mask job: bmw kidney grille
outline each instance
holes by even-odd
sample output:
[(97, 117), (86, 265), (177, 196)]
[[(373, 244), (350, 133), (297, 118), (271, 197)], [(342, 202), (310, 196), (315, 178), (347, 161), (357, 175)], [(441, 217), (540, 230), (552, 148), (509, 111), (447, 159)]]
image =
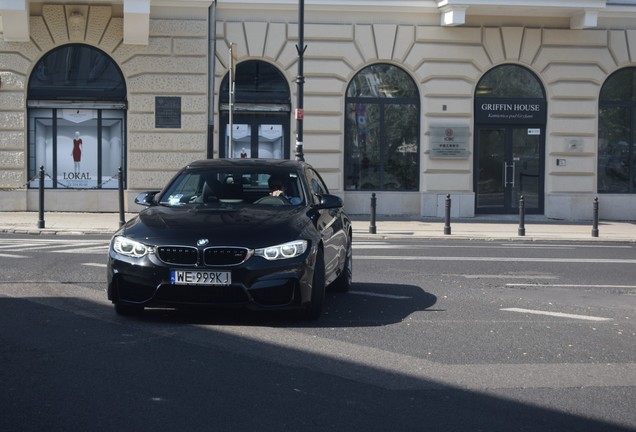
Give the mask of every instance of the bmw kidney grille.
[[(228, 266), (240, 264), (249, 258), (250, 254), (249, 249), (245, 248), (229, 247), (213, 247), (203, 250), (203, 264), (206, 266)], [(197, 265), (199, 262), (199, 251), (197, 248), (184, 246), (162, 246), (157, 248), (157, 255), (162, 262), (172, 265)]]
[(157, 248), (157, 254), (160, 260), (167, 264), (184, 265), (196, 265), (198, 261), (198, 250), (192, 247), (176, 246), (162, 246)]
[(244, 248), (228, 247), (222, 248), (208, 248), (204, 250), (204, 264), (208, 266), (221, 266), (236, 265), (245, 261), (249, 256), (248, 249)]

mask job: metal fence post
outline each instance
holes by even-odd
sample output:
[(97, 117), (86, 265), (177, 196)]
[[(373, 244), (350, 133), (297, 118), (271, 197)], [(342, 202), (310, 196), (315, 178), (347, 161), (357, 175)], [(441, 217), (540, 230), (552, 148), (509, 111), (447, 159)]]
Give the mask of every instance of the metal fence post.
[(595, 197), (593, 205), (593, 220), (592, 237), (599, 237), (598, 221), (599, 213), (599, 204), (598, 197)]
[(451, 201), (450, 194), (446, 194), (445, 205), (445, 217), (444, 234), (446, 235), (450, 235), (451, 233), (450, 216), (451, 218)]
[(120, 227), (125, 224), (124, 207), (124, 189), (123, 184), (124, 186), (123, 172), (121, 166), (118, 169), (118, 182), (119, 204), (119, 225)]
[(519, 220), (518, 235), (521, 236), (525, 236), (525, 204), (523, 195), (520, 196), (519, 205)]
[(376, 226), (376, 194), (372, 193), (371, 199), (370, 220), (369, 233), (374, 234), (376, 234), (377, 231)]
[(39, 171), (39, 212), (38, 225), (37, 225), (39, 229), (45, 228), (44, 211), (44, 167), (42, 164)]

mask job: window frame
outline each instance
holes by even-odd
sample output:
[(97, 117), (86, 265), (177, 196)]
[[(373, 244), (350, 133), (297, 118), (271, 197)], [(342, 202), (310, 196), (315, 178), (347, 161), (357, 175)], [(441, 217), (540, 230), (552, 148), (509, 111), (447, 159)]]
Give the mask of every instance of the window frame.
[[(28, 188), (40, 187), (36, 179), (40, 165), (45, 168), (45, 189), (118, 189), (119, 168), (126, 173), (127, 135), (127, 86), (120, 68), (112, 58), (101, 50), (86, 44), (72, 43), (53, 48), (40, 58), (28, 79), (27, 94), (27, 169), (29, 177)], [(71, 131), (81, 135), (80, 150), (76, 155)], [(38, 126), (46, 126), (43, 133), (38, 131)]]
[[(417, 192), (420, 188), (420, 173), (421, 143), (420, 130), (421, 104), (419, 90), (413, 78), (401, 67), (387, 63), (376, 63), (361, 69), (349, 82), (345, 96), (344, 153), (344, 167), (343, 171), (345, 191), (367, 190), (401, 192)], [(394, 161), (400, 147), (391, 144), (396, 141), (390, 139), (391, 126), (387, 121), (387, 115), (393, 106), (400, 108), (412, 106), (415, 111), (409, 119), (412, 123), (412, 137), (415, 141), (406, 143), (406, 135), (401, 136), (404, 149), (400, 162), (412, 166), (413, 177), (395, 187), (389, 187), (396, 182), (390, 181), (396, 172), (405, 172), (397, 167), (391, 170), (389, 164)], [(377, 147), (377, 156), (373, 168), (368, 168), (366, 152), (356, 142), (369, 132), (373, 128), (377, 128), (377, 143), (373, 143), (370, 148)], [(361, 129), (358, 111), (363, 106), (365, 115), (373, 109), (377, 109), (377, 124), (370, 125), (366, 122)], [(373, 184), (362, 181), (363, 171), (368, 169), (377, 170), (378, 175)], [(383, 81), (381, 75), (395, 74), (399, 80), (393, 82), (389, 79)], [(411, 160), (407, 156), (414, 143), (415, 150)], [(356, 130), (359, 134), (354, 138)], [(401, 187), (404, 183), (408, 186)]]
[[(606, 194), (636, 194), (636, 93), (636, 67), (628, 67), (617, 70), (607, 77), (599, 93), (597, 144), (597, 193)], [(631, 80), (630, 84), (632, 92), (618, 92), (619, 98), (616, 97), (616, 84), (613, 80), (621, 79), (622, 74), (631, 74)], [(606, 127), (609, 121), (610, 114), (605, 116), (606, 110), (623, 111), (622, 117), (624, 121), (616, 127), (610, 130)], [(614, 96), (604, 97), (604, 92), (614, 90)], [(611, 177), (619, 179), (611, 184)], [(623, 183), (626, 189), (620, 188)], [(626, 159), (622, 153), (626, 153)], [(622, 132), (616, 134), (617, 130)]]

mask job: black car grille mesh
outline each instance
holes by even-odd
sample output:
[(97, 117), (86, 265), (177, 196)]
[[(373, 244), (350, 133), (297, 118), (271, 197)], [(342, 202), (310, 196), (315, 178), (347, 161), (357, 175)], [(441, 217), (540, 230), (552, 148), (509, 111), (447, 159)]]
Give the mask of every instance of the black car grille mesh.
[[(227, 247), (214, 247), (203, 250), (203, 264), (206, 266), (228, 266), (242, 264), (249, 256), (249, 250), (245, 248)], [(160, 260), (168, 264), (179, 265), (197, 265), (199, 261), (199, 252), (197, 248), (184, 246), (161, 246), (157, 248), (157, 254)]]
[(196, 265), (198, 260), (198, 250), (192, 247), (174, 246), (162, 246), (157, 248), (157, 254), (160, 260), (168, 264), (187, 265)]
[(208, 266), (224, 266), (240, 264), (248, 258), (248, 249), (231, 247), (225, 247), (221, 248), (208, 248), (204, 250), (204, 264)]

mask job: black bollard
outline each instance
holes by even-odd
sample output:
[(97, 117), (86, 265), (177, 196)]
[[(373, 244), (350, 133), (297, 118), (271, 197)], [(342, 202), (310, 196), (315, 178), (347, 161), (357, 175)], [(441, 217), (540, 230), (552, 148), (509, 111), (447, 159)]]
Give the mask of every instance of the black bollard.
[(451, 218), (451, 201), (450, 194), (446, 194), (445, 205), (445, 217), (444, 234), (446, 235), (450, 235), (451, 233), (450, 216)]
[(119, 202), (119, 225), (120, 227), (125, 224), (124, 207), (124, 188), (123, 186), (124, 182), (122, 169), (123, 168), (119, 167), (118, 172), (118, 180)]
[(37, 225), (39, 229), (45, 228), (44, 211), (44, 166), (40, 166), (39, 175), (39, 212), (38, 225)]
[(377, 207), (376, 200), (376, 194), (372, 192), (371, 201), (370, 216), (370, 220), (369, 233), (374, 234), (376, 234), (377, 231), (376, 226), (376, 205)]
[(369, 223), (369, 234), (375, 234), (377, 231), (375, 224), (375, 213), (377, 204), (376, 203), (375, 193), (371, 193), (371, 220)]
[(598, 220), (599, 215), (598, 214), (599, 210), (599, 206), (598, 197), (595, 197), (593, 205), (593, 220), (592, 237), (599, 237)]
[(523, 195), (520, 196), (519, 205), (519, 220), (518, 235), (521, 236), (525, 236), (525, 204)]

